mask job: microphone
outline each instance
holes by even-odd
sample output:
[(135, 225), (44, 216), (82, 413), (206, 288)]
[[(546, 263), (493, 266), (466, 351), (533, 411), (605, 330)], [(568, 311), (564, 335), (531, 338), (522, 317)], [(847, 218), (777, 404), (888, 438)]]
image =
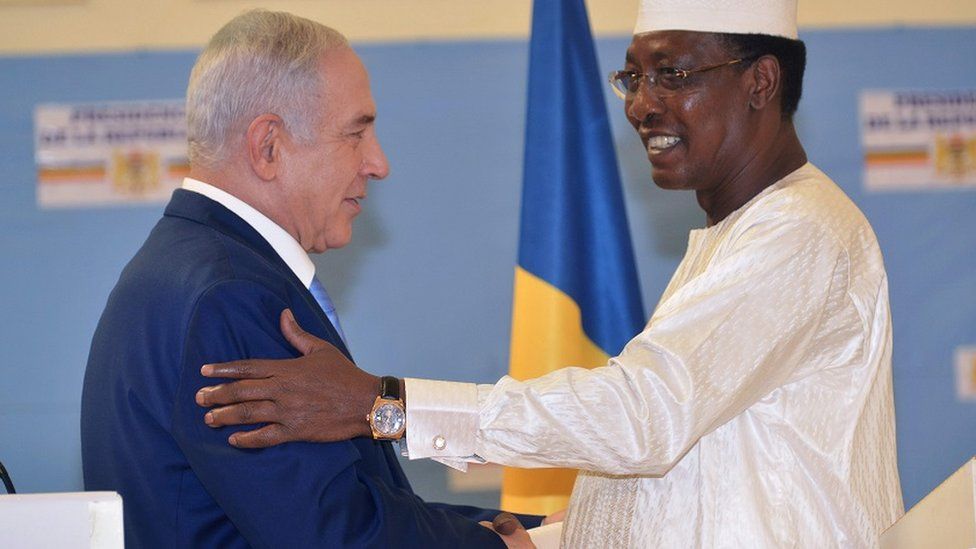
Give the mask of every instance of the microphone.
[(15, 494), (16, 492), (15, 488), (9, 475), (6, 469), (0, 461), (0, 479), (3, 483), (8, 494)]

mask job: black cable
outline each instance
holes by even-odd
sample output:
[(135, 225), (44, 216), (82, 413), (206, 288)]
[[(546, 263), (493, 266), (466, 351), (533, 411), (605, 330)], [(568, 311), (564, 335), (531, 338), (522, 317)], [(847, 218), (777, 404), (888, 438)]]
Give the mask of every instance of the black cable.
[(9, 475), (7, 471), (0, 461), (0, 476), (8, 494), (15, 494), (16, 492), (15, 488)]

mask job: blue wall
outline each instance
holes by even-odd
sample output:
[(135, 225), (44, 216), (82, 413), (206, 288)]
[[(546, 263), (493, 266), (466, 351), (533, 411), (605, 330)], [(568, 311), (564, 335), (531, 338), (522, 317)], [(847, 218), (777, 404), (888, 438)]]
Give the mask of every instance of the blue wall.
[[(336, 300), (354, 353), (364, 368), (380, 373), (490, 382), (506, 372), (512, 275), (516, 251), (527, 61), (527, 42), (494, 42), (372, 45), (358, 48), (371, 74), (379, 110), (379, 132), (393, 168), (390, 178), (372, 185), (352, 245), (315, 259)], [(163, 205), (101, 209), (41, 211), (36, 208), (31, 113), (36, 103), (172, 98), (182, 97), (194, 52), (0, 58), (0, 226), (0, 405), (0, 457), (24, 492), (78, 490), (81, 486), (78, 416), (81, 384), (89, 340), (105, 300), (120, 271), (158, 217)], [(811, 59), (798, 123), (811, 159), (847, 190), (873, 223), (886, 256), (895, 322), (895, 376), (901, 477), (907, 505), (912, 504), (976, 452), (976, 404), (956, 401), (952, 357), (954, 347), (976, 341), (976, 191), (865, 195), (861, 188), (856, 94), (863, 88), (945, 89), (976, 88), (976, 28), (819, 31), (804, 33)], [(654, 305), (684, 250), (688, 230), (702, 224), (703, 217), (690, 194), (662, 192), (651, 184), (645, 154), (623, 118), (621, 104), (608, 93), (646, 304)], [(598, 41), (604, 73), (621, 65), (628, 37)], [(443, 496), (443, 469), (410, 464), (421, 477), (421, 493)]]

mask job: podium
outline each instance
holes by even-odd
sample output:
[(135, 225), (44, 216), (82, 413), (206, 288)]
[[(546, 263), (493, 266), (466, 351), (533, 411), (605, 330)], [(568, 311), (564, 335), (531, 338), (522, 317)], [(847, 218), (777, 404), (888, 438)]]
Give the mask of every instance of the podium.
[(881, 549), (914, 549), (918, 548), (967, 549), (976, 547), (976, 458), (973, 458), (918, 503), (905, 515), (881, 535), (880, 543)]
[(76, 493), (56, 493), (0, 495), (0, 544), (6, 549), (22, 549), (42, 547), (53, 547), (69, 549), (122, 549), (124, 545), (122, 500), (120, 494), (113, 492), (80, 492)]

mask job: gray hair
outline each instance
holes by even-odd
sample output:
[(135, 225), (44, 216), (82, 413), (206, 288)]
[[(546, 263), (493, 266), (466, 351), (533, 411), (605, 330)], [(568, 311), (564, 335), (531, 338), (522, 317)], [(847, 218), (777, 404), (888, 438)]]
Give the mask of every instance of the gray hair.
[(309, 142), (313, 140), (321, 107), (323, 82), (319, 69), (320, 58), (327, 51), (349, 47), (346, 38), (337, 31), (316, 22), (287, 13), (262, 10), (252, 10), (232, 19), (214, 35), (199, 56), (191, 72), (186, 99), (189, 157), (191, 163), (215, 167), (226, 158), (225, 144), (233, 139), (232, 131), (242, 136), (247, 124), (261, 114), (272, 113), (281, 117), (287, 130), (300, 141)]

